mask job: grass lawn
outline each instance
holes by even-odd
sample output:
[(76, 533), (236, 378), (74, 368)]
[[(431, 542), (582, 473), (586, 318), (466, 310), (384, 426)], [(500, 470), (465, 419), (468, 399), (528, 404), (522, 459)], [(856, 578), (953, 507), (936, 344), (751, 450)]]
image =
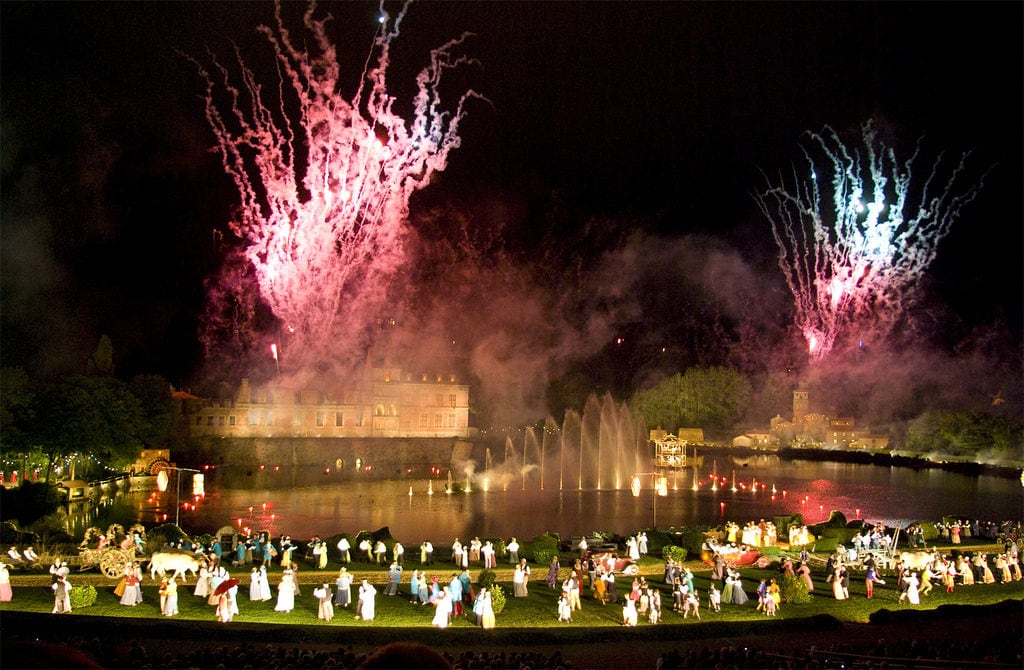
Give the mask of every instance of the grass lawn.
[[(365, 564), (350, 566), (350, 572), (378, 584), (376, 620), (367, 623), (356, 619), (354, 611), (338, 608), (332, 623), (318, 621), (312, 592), (317, 581), (333, 581), (338, 569), (300, 571), (302, 595), (297, 596), (292, 613), (274, 612), (275, 601), (249, 602), (247, 569), (232, 570), (244, 580), (239, 589), (239, 614), (232, 623), (217, 623), (213, 607), (191, 594), (196, 579), (179, 590), (179, 615), (170, 618), (159, 615), (157, 587), (146, 575), (143, 604), (135, 607), (121, 606), (113, 593), (115, 582), (95, 573), (71, 574), (69, 580), (74, 585), (90, 583), (97, 589), (97, 602), (67, 615), (53, 615), (49, 574), (13, 575), (14, 601), (0, 604), (0, 648), (9, 649), (13, 641), (40, 638), (61, 644), (77, 639), (138, 640), (154, 655), (200, 648), (258, 648), (269, 643), (280, 648), (368, 653), (390, 642), (417, 642), (456, 658), (462, 653), (528, 652), (562, 656), (575, 668), (654, 668), (660, 656), (692, 644), (699, 648), (715, 640), (715, 646), (740, 644), (758, 647), (786, 644), (805, 648), (835, 640), (891, 638), (946, 638), (951, 627), (973, 639), (1011, 639), (1019, 629), (1024, 582), (963, 587), (950, 595), (938, 588), (917, 607), (899, 602), (894, 580), (876, 589), (874, 600), (865, 599), (863, 580), (851, 578), (849, 600), (836, 602), (821, 574), (814, 575), (816, 595), (806, 604), (783, 604), (775, 618), (756, 612), (756, 598), (743, 606), (723, 605), (721, 612), (708, 612), (705, 599), (711, 570), (696, 561), (689, 564), (702, 597), (701, 621), (671, 611), (671, 595), (662, 581), (663, 563), (648, 557), (641, 562), (642, 574), (663, 592), (663, 623), (654, 626), (641, 617), (637, 628), (621, 627), (621, 604), (601, 605), (584, 594), (583, 606), (570, 623), (557, 622), (557, 591), (546, 587), (542, 580), (532, 580), (528, 598), (508, 598), (505, 610), (497, 615), (497, 629), (485, 631), (475, 626), (473, 616), (458, 617), (446, 631), (432, 627), (433, 607), (409, 603), (407, 579), (402, 586), (405, 596), (381, 596), (384, 570)], [(778, 576), (774, 569), (743, 569), (745, 591), (752, 596), (761, 577)], [(499, 584), (511, 595), (511, 571), (504, 567), (496, 571)], [(454, 565), (436, 564), (429, 573), (445, 579), (455, 571)], [(620, 597), (628, 592), (633, 578), (621, 577), (616, 581)], [(273, 593), (280, 578), (280, 567), (270, 576)], [(935, 609), (944, 605), (991, 606)], [(546, 569), (534, 567), (534, 576), (546, 574)]]
[[(233, 573), (243, 579), (237, 596), (240, 613), (233, 621), (260, 624), (388, 628), (431, 627), (434, 607), (411, 604), (406, 580), (398, 597), (381, 596), (382, 569), (367, 567), (368, 572), (378, 584), (376, 619), (371, 622), (357, 621), (353, 607), (337, 608), (333, 622), (319, 622), (312, 592), (317, 578), (333, 582), (335, 571), (302, 570), (302, 594), (295, 598), (295, 609), (289, 613), (274, 612), (279, 572), (270, 574), (275, 601), (249, 602), (247, 570), (237, 569)], [(884, 586), (876, 585), (874, 599), (866, 599), (864, 582), (857, 573), (850, 577), (850, 600), (835, 601), (820, 571), (814, 575), (815, 595), (805, 604), (781, 604), (775, 619), (802, 619), (825, 614), (845, 623), (867, 623), (875, 610), (927, 610), (943, 605), (987, 605), (1010, 599), (1024, 599), (1024, 582), (958, 587), (954, 593), (946, 593), (939, 585), (917, 606), (899, 602), (895, 577)], [(499, 570), (499, 582), (507, 596), (507, 607), (497, 615), (497, 627), (522, 628), (592, 629), (596, 627), (616, 627), (621, 626), (622, 604), (601, 605), (584, 593), (582, 610), (573, 614), (572, 622), (557, 622), (558, 589), (548, 589), (542, 580), (532, 580), (527, 598), (511, 598), (512, 585)], [(135, 619), (159, 619), (157, 586), (146, 576), (143, 588), (144, 603), (135, 607), (121, 606), (113, 593), (114, 583), (95, 574), (69, 575), (72, 585), (90, 583), (97, 587), (97, 603), (70, 614)], [(710, 573), (699, 563), (689, 564), (695, 571), (695, 585), (701, 595), (701, 622), (754, 622), (767, 618), (756, 610), (755, 590), (760, 578), (778, 577), (775, 569), (744, 568), (744, 588), (752, 600), (743, 606), (723, 604), (720, 612), (709, 611), (706, 598)], [(53, 602), (47, 577), (13, 578), (14, 594), (12, 602), (0, 603), (0, 614), (10, 611), (51, 613)], [(672, 611), (671, 591), (662, 581), (663, 563), (650, 557), (641, 561), (642, 574), (663, 593), (663, 624), (694, 626), (700, 623)], [(179, 590), (179, 613), (174, 620), (215, 621), (214, 609), (205, 600), (191, 595), (195, 579)], [(455, 617), (452, 628), (475, 628), (474, 616)], [(443, 580), (455, 571), (454, 567), (441, 564), (429, 573)], [(620, 576), (617, 581), (620, 599), (629, 592), (632, 578)], [(641, 618), (640, 627), (652, 625)], [(534, 577), (546, 570), (535, 568)], [(474, 579), (480, 571), (470, 570)]]

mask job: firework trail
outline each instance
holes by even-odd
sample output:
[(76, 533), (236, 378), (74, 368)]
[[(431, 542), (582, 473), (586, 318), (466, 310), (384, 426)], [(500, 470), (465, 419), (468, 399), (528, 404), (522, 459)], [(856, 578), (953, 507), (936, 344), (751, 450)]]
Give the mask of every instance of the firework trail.
[(314, 46), (304, 51), (283, 23), (280, 3), (275, 3), (275, 27), (259, 26), (274, 51), (279, 77), (269, 96), (235, 48), (242, 85), (232, 84), (228, 69), (213, 59), (218, 82), (199, 64), (206, 85), (206, 116), (214, 132), (226, 172), (232, 177), (242, 200), (230, 228), (241, 239), (263, 302), (274, 314), (285, 337), (276, 353), (295, 370), (328, 357), (358, 358), (361, 335), (385, 311), (388, 287), (405, 258), (406, 223), (410, 196), (428, 183), (434, 172), (446, 169), (448, 153), (460, 144), (458, 129), (467, 99), (479, 97), (472, 89), (462, 94), (453, 112), (443, 111), (439, 87), (444, 71), (472, 61), (454, 54), (466, 34), (432, 51), (429, 64), (418, 74), (410, 124), (396, 113), (386, 85), (390, 50), (408, 6), (391, 23), (381, 4), (380, 26), (353, 99), (343, 98), (338, 57), (325, 29), (330, 17), (314, 19), (316, 4), (310, 4), (302, 20)]
[(771, 226), (779, 251), (778, 261), (796, 302), (795, 324), (805, 337), (811, 362), (825, 358), (850, 329), (884, 339), (900, 319), (924, 270), (933, 262), (939, 244), (964, 206), (975, 198), (982, 185), (956, 190), (965, 169), (966, 153), (948, 171), (943, 183), (939, 173), (944, 163), (941, 154), (919, 187), (911, 172), (920, 152), (920, 144), (906, 163), (898, 161), (893, 150), (880, 141), (870, 121), (862, 127), (863, 148), (850, 151), (830, 127), (819, 133), (808, 133), (811, 147), (802, 147), (807, 164), (802, 172), (795, 167), (790, 182), (783, 179), (754, 196)]

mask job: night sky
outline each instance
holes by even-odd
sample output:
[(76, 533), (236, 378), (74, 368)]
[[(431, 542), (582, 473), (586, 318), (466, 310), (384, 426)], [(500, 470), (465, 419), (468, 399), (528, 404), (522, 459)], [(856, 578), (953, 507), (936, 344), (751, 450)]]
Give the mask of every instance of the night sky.
[[(970, 164), (974, 180), (989, 170), (981, 195), (956, 221), (922, 287), (953, 328), (934, 343), (953, 350), (976, 329), (1000, 329), (999, 341), (1020, 342), (1022, 290), (1022, 3), (718, 3), (446, 2), (414, 4), (403, 22), (389, 78), (400, 105), (431, 49), (466, 31), (474, 34), (462, 50), (481, 64), (461, 69), (447, 82), (456, 90), (472, 87), (491, 101), (472, 104), (448, 169), (413, 201), (413, 216), (444, 204), (479, 222), (482, 203), (501, 204), (506, 249), (522, 258), (557, 263), (617, 254), (642, 234), (641, 258), (678, 274), (687, 255), (732, 257), (735, 274), (764, 293), (765, 323), (784, 324), (790, 308), (769, 227), (751, 196), (772, 175), (800, 160), (801, 133), (830, 126), (847, 135), (873, 117), (898, 150), (909, 150), (920, 137), (925, 154), (973, 152)], [(272, 23), (272, 4), (225, 2), (7, 2), (0, 5), (2, 61), (2, 365), (26, 367), (37, 374), (80, 372), (102, 333), (110, 334), (120, 374), (156, 373), (186, 387), (203, 364), (197, 333), (206, 280), (219, 268), (218, 244), (237, 194), (221, 165), (202, 111), (203, 83), (183, 53), (209, 64), (211, 53), (229, 62), (233, 42), (264, 83), (274, 83), (269, 47), (255, 26)], [(319, 11), (333, 14), (332, 33), (354, 87), (376, 29), (377, 4), (321, 3)], [(636, 308), (605, 330), (657, 331), (688, 298), (656, 282), (631, 284)], [(297, 34), (303, 4), (287, 3), (284, 15)], [(705, 276), (696, 286), (715, 286), (717, 279)], [(676, 368), (695, 362), (681, 355)], [(1006, 352), (1019, 361), (1019, 345)]]

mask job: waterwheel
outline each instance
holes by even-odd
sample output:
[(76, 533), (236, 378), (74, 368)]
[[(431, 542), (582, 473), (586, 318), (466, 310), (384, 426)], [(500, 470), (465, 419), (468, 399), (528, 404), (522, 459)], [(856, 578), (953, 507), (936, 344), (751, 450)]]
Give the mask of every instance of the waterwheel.
[(115, 579), (124, 575), (125, 564), (131, 562), (133, 557), (128, 551), (118, 548), (110, 548), (103, 551), (100, 557), (99, 563), (99, 567), (102, 573), (111, 579)]
[(147, 469), (148, 474), (154, 476), (158, 475), (160, 471), (164, 471), (165, 470), (170, 471), (172, 467), (169, 461), (164, 458), (157, 458), (150, 463)]

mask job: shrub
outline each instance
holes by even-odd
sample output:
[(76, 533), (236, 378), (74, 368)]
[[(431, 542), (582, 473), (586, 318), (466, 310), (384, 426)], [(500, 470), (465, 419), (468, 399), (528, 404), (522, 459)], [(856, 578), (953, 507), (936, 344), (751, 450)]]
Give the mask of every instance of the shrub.
[(845, 528), (847, 525), (847, 520), (844, 514), (838, 510), (831, 510), (829, 517), (825, 524), (831, 527), (836, 527)]
[(506, 596), (502, 588), (498, 585), (493, 585), (489, 590), (491, 594), (492, 608), (496, 616), (497, 615), (504, 610), (506, 603)]
[(801, 576), (783, 575), (780, 582), (780, 594), (783, 602), (799, 604), (810, 602), (811, 598), (805, 582)]
[(676, 540), (678, 545), (686, 550), (688, 555), (696, 556), (700, 556), (703, 545), (707, 537), (705, 533), (701, 531), (691, 530), (682, 530), (677, 536)]
[(148, 553), (152, 553), (162, 548), (169, 543), (183, 541), (189, 538), (178, 526), (172, 523), (167, 523), (152, 529), (146, 535), (146, 548)]
[(58, 509), (57, 511), (38, 520), (28, 526), (27, 530), (34, 534), (37, 546), (47, 547), (54, 544), (73, 542), (73, 538), (67, 533), (66, 529), (69, 525), (66, 512), (62, 509)]
[(680, 563), (685, 561), (688, 555), (688, 550), (684, 547), (672, 545), (667, 545), (663, 547), (662, 554), (665, 559), (671, 559), (675, 562)]
[(496, 579), (496, 575), (494, 571), (486, 568), (485, 570), (481, 571), (478, 577), (478, 585), (482, 588), (491, 588), (495, 583)]
[(545, 566), (550, 565), (552, 558), (558, 555), (558, 551), (553, 551), (549, 549), (540, 549), (535, 551), (534, 556), (535, 562), (539, 565)]
[(837, 538), (833, 537), (827, 538), (822, 537), (812, 541), (808, 548), (810, 551), (818, 553), (830, 553), (835, 551), (838, 543)]
[(69, 595), (70, 603), (72, 610), (93, 605), (97, 598), (97, 591), (92, 585), (82, 585), (80, 586), (72, 586)]
[(793, 515), (773, 516), (772, 520), (777, 529), (777, 532), (780, 537), (784, 537), (788, 536), (789, 527), (799, 527), (803, 525), (803, 518), (801, 514), (791, 514)]
[[(537, 564), (547, 565), (550, 561), (552, 555), (558, 555), (559, 538), (556, 534), (546, 533), (531, 540), (524, 543), (519, 553), (521, 557), (532, 558)], [(547, 557), (542, 559), (542, 553)]]
[(659, 530), (647, 530), (646, 533), (648, 537), (648, 553), (651, 555), (657, 555), (663, 548), (673, 544), (672, 535), (667, 532)]
[(925, 542), (933, 542), (938, 538), (939, 534), (938, 530), (933, 522), (921, 522), (921, 526)]

